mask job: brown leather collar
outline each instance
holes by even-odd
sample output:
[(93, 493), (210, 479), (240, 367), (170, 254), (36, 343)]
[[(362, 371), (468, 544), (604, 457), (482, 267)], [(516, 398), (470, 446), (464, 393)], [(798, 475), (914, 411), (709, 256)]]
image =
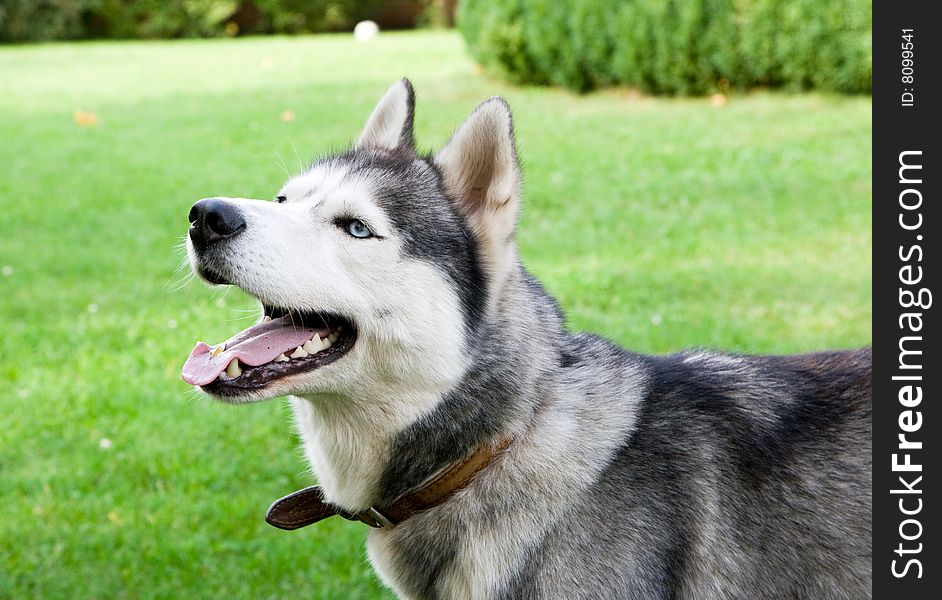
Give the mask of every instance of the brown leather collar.
[(335, 515), (341, 516), (349, 520), (357, 520), (375, 528), (393, 527), (417, 513), (439, 505), (463, 488), (483, 469), (510, 444), (511, 438), (504, 438), (495, 446), (483, 445), (465, 460), (456, 463), (435, 477), (419, 489), (406, 495), (383, 507), (371, 507), (359, 513), (349, 513), (324, 501), (323, 490), (317, 485), (297, 491), (274, 502), (267, 512), (266, 522), (275, 527), (286, 530), (294, 530)]

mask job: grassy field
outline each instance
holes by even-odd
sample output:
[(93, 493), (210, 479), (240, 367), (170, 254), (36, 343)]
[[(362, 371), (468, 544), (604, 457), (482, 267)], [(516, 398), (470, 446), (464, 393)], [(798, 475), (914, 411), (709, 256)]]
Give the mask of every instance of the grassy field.
[(368, 566), (363, 545), (366, 528), (337, 519), (293, 533), (276, 531), (261, 521), (269, 501), (310, 482), (281, 401), (243, 407), (221, 406), (194, 396), (179, 378), (179, 368), (197, 339), (220, 340), (251, 321), (248, 298), (185, 281), (179, 247), (193, 200), (212, 195), (269, 198), (286, 176), (314, 154), (349, 144), (385, 87), (402, 75), (411, 76), (418, 92), (417, 135), (429, 148), (442, 142), (480, 99), (500, 93), (513, 105), (526, 175), (526, 206), (519, 238), (523, 260), (560, 299), (574, 328), (596, 331), (637, 350), (658, 353), (699, 345), (749, 352), (791, 352), (870, 343), (871, 99), (756, 93), (716, 107), (707, 99), (655, 100), (616, 90), (583, 97), (556, 90), (512, 87), (481, 74), (466, 56), (459, 37), (449, 33), (386, 34), (366, 45), (346, 37), (61, 45), (0, 48), (0, 497), (0, 598), (387, 598)]

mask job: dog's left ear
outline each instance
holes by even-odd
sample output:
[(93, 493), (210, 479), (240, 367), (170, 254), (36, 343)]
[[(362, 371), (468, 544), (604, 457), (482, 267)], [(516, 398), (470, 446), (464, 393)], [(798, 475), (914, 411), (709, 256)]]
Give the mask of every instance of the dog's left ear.
[(448, 143), (434, 156), (434, 162), (440, 171), (446, 188), (469, 223), (478, 242), (489, 280), (490, 298), (494, 299), (515, 259), (513, 237), (520, 206), (521, 175), (516, 150), (510, 106), (501, 98), (495, 97), (480, 104), (459, 128)]
[(413, 125), (414, 117), (414, 90), (409, 80), (404, 78), (392, 85), (376, 106), (368, 120), (356, 143), (356, 149), (405, 150), (414, 151)]

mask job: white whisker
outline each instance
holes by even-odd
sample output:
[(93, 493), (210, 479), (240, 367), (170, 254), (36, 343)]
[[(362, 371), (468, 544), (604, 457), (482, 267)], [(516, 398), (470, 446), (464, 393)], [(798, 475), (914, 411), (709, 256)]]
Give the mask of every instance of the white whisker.
[(293, 140), (289, 138), (289, 142), (290, 142), (296, 156), (298, 162), (298, 166), (299, 172), (304, 172), (304, 167), (302, 161)]
[(276, 152), (277, 159), (276, 163), (283, 171), (286, 177), (291, 177), (291, 175), (279, 153)]

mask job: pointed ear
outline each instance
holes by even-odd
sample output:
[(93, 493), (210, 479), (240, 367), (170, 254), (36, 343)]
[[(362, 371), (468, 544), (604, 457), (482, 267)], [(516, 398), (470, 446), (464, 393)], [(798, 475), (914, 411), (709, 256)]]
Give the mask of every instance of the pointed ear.
[(414, 108), (414, 92), (411, 84), (408, 79), (402, 79), (391, 86), (373, 111), (356, 143), (356, 149), (370, 149), (393, 150), (399, 149), (414, 150), (413, 128)]
[(459, 128), (448, 143), (433, 158), (441, 173), (446, 188), (469, 223), (478, 241), (484, 263), (490, 277), (493, 290), (499, 287), (514, 261), (513, 236), (519, 211), (521, 178), (515, 144), (511, 113), (508, 105), (503, 99), (494, 97), (480, 104)]

